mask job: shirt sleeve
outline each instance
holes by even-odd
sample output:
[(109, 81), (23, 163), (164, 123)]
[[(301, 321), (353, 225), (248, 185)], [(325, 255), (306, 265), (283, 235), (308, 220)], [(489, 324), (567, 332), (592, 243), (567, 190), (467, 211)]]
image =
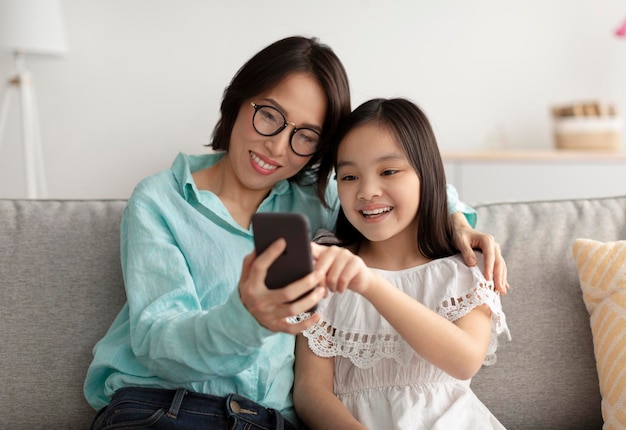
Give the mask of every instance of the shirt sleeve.
[(194, 279), (172, 232), (157, 209), (131, 201), (124, 212), (121, 231), (121, 243), (122, 265), (129, 309), (131, 347), (139, 362), (162, 379), (182, 383), (208, 379), (213, 375), (231, 375), (239, 373), (254, 363), (257, 359), (264, 340), (275, 334), (262, 327), (245, 308), (240, 299), (237, 287), (224, 302), (208, 308), (198, 295)]
[(471, 207), (463, 202), (459, 200), (458, 192), (454, 186), (448, 183), (446, 188), (447, 192), (449, 213), (462, 212), (465, 216), (469, 224), (474, 228), (475, 228), (477, 220), (477, 214), (476, 210)]

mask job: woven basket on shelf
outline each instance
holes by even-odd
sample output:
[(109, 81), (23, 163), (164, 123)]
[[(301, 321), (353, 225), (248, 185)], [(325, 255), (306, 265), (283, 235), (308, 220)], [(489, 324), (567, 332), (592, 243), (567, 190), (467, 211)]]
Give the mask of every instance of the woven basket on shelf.
[(622, 144), (622, 132), (623, 124), (621, 118), (617, 117), (572, 117), (568, 118), (556, 118), (554, 122), (555, 144), (558, 149), (583, 150), (619, 150)]
[(597, 102), (585, 102), (551, 108), (554, 125), (555, 146), (559, 149), (578, 150), (613, 150), (618, 151), (622, 145), (622, 136), (623, 122), (621, 117), (617, 115), (615, 108), (611, 105), (604, 105)]

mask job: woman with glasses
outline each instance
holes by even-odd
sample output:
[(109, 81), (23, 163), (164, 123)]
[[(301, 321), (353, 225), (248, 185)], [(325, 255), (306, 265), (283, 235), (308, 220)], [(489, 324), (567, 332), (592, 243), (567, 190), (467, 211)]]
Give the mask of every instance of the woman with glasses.
[[(268, 266), (284, 249), (279, 241), (258, 256), (254, 255), (250, 221), (255, 212), (299, 212), (307, 215), (312, 232), (333, 227), (339, 207), (335, 182), (326, 177), (317, 178), (317, 166), (328, 149), (338, 123), (350, 113), (350, 95), (347, 75), (333, 51), (313, 38), (289, 37), (262, 49), (238, 71), (224, 93), (219, 120), (212, 135), (212, 153), (198, 156), (179, 154), (170, 169), (147, 178), (137, 186), (127, 204), (121, 224), (121, 255), (127, 301), (103, 339), (96, 346), (83, 388), (90, 406), (99, 411), (91, 428), (133, 428), (292, 429), (299, 424), (293, 408), (292, 394), (295, 335), (319, 321), (317, 315), (295, 323), (289, 317), (311, 309), (326, 293), (316, 272), (279, 290), (267, 290), (264, 281)], [(471, 248), (479, 246), (490, 259), (485, 268), (503, 288), (506, 284), (506, 267), (494, 239), (472, 229), (461, 212), (457, 214), (456, 236), (459, 248), (466, 249), (467, 261), (473, 265)], [(465, 211), (472, 220), (475, 214), (450, 192), (450, 207), (453, 212)], [(303, 298), (293, 301), (311, 289)]]

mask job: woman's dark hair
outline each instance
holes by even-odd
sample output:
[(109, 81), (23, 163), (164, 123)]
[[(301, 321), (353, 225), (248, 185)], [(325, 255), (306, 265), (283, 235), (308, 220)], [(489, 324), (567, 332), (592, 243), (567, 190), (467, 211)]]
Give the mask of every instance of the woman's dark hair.
[[(213, 132), (211, 146), (214, 150), (228, 151), (232, 129), (242, 104), (247, 103), (255, 96), (273, 88), (290, 74), (301, 72), (310, 73), (318, 82), (326, 95), (327, 109), (322, 131), (320, 145), (305, 167), (290, 180), (301, 182), (305, 178), (313, 182), (318, 180), (318, 166), (321, 159), (328, 150), (331, 138), (334, 134), (340, 121), (350, 113), (351, 105), (348, 78), (342, 63), (330, 47), (319, 42), (317, 38), (309, 38), (298, 36), (291, 36), (273, 43), (260, 51), (241, 67), (225, 90), (220, 108), (221, 116)], [(324, 193), (328, 179), (324, 178), (318, 185), (317, 194), (325, 205)]]
[[(426, 257), (435, 259), (455, 254), (457, 251), (453, 243), (453, 229), (451, 217), (448, 211), (445, 171), (433, 130), (426, 116), (419, 107), (407, 99), (396, 98), (394, 99), (373, 99), (362, 104), (345, 119), (335, 137), (335, 143), (321, 164), (319, 175), (329, 175), (336, 166), (338, 146), (348, 133), (361, 125), (375, 123), (392, 133), (420, 179), (420, 201), (417, 213), (418, 225), (418, 235), (417, 242), (420, 252)], [(358, 245), (364, 238), (360, 232), (351, 225), (341, 208), (339, 213), (336, 228), (337, 237), (345, 245)]]

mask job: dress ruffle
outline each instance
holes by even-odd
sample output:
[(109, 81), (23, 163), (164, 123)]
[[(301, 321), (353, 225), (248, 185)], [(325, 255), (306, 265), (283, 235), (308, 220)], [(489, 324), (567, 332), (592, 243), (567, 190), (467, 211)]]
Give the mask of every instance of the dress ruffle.
[[(331, 294), (319, 304), (317, 312), (322, 316), (320, 322), (303, 332), (312, 351), (317, 355), (323, 357), (341, 356), (347, 358), (356, 366), (362, 369), (372, 368), (383, 358), (392, 359), (401, 366), (406, 366), (416, 354), (408, 344), (365, 298), (349, 290), (341, 294)], [(490, 308), (492, 315), (492, 333), (487, 355), (483, 365), (491, 365), (495, 363), (499, 335), (505, 333), (510, 340), (510, 334), (502, 308), (499, 294), (494, 290), (493, 282), (487, 281), (477, 267), (467, 267), (459, 255), (446, 258), (437, 260), (424, 265), (396, 272), (376, 270), (385, 278), (411, 296), (416, 298), (448, 320), (454, 321), (466, 315), (476, 307), (485, 304)]]

